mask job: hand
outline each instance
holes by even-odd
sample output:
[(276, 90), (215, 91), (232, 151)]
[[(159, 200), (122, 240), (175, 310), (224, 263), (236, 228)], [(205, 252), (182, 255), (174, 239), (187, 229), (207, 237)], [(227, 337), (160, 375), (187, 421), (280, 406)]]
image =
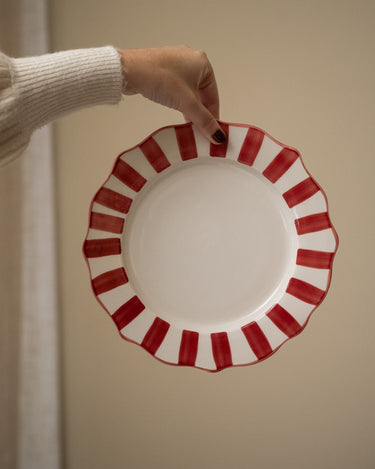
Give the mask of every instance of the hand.
[(124, 94), (129, 95), (140, 93), (145, 97), (157, 103), (182, 112), (187, 121), (192, 121), (201, 133), (213, 143), (218, 144), (222, 143), (227, 139), (217, 120), (219, 116), (219, 99), (216, 81), (212, 67), (205, 53), (186, 46), (158, 48), (119, 50), (124, 73)]

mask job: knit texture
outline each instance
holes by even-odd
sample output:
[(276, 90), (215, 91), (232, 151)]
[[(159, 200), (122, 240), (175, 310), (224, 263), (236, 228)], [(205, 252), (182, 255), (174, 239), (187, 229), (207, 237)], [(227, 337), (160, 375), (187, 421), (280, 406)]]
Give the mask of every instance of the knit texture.
[(62, 115), (81, 108), (102, 104), (117, 104), (122, 97), (123, 78), (119, 53), (111, 46), (99, 48), (74, 50), (33, 57), (12, 59), (0, 53), (0, 164), (7, 162), (19, 155), (27, 145), (33, 131), (38, 128)]
[(26, 146), (30, 138), (30, 133), (22, 130), (18, 118), (18, 102), (16, 90), (13, 88), (11, 78), (11, 69), (10, 60), (5, 55), (0, 53), (0, 165), (3, 165), (19, 155)]

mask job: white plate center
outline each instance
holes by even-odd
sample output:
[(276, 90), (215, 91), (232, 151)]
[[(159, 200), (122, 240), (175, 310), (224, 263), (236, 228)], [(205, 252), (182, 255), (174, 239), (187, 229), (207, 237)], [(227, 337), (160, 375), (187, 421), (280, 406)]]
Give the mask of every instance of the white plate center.
[(123, 244), (125, 266), (130, 282), (143, 303), (157, 315), (183, 328), (195, 330), (210, 328), (230, 327), (236, 323), (245, 323), (255, 319), (275, 303), (283, 293), (295, 263), (296, 235), (291, 213), (275, 187), (256, 171), (234, 161), (208, 157), (189, 161), (176, 168), (169, 169), (157, 176), (137, 197), (126, 220)]

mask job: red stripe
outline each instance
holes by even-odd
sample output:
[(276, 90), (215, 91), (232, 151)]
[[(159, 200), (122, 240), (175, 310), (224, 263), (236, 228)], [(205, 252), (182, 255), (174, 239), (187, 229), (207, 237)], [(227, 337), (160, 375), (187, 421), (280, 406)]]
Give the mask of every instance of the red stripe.
[(215, 157), (220, 157), (224, 158), (226, 156), (229, 138), (229, 125), (224, 123), (220, 123), (220, 125), (224, 132), (227, 137), (225, 142), (221, 144), (210, 144), (210, 156)]
[(187, 330), (183, 330), (180, 347), (179, 354), (179, 365), (195, 366), (195, 364), (198, 348), (198, 344), (199, 334), (196, 332)]
[(130, 206), (132, 202), (132, 199), (110, 189), (102, 187), (96, 195), (94, 201), (102, 205), (115, 210), (126, 214), (129, 210)]
[(287, 148), (283, 148), (280, 152), (272, 161), (263, 172), (263, 175), (273, 183), (275, 183), (290, 167), (298, 158), (298, 154), (294, 151)]
[(154, 355), (158, 349), (162, 342), (170, 326), (169, 323), (157, 317), (146, 334), (141, 344), (144, 348)]
[(108, 238), (106, 239), (98, 239), (86, 240), (84, 244), (84, 252), (87, 258), (94, 258), (112, 255), (121, 254), (121, 244), (119, 238)]
[(316, 305), (320, 304), (324, 297), (325, 291), (318, 288), (304, 281), (295, 278), (291, 278), (287, 287), (286, 292), (299, 299), (309, 304)]
[(259, 326), (256, 322), (251, 322), (241, 328), (252, 350), (258, 359), (262, 359), (271, 354), (272, 352), (272, 348), (269, 343), (265, 335)]
[(195, 138), (193, 130), (191, 124), (179, 127), (175, 127), (176, 136), (182, 160), (187, 160), (198, 157)]
[(114, 270), (106, 272), (92, 279), (92, 286), (96, 295), (99, 295), (103, 293), (113, 289), (119, 286), (128, 282), (128, 279), (124, 269), (123, 268), (119, 268)]
[(330, 228), (332, 226), (327, 212), (322, 212), (324, 213), (319, 213), (300, 218), (295, 220), (296, 229), (298, 234), (301, 235), (308, 233), (315, 232)]
[(92, 212), (90, 216), (90, 225), (89, 223), (90, 228), (103, 231), (110, 232), (118, 234), (121, 234), (123, 230), (124, 220), (123, 218), (117, 217), (111, 215), (103, 214), (95, 212)]
[(146, 140), (146, 141), (142, 143), (139, 147), (155, 170), (158, 173), (170, 166), (170, 163), (162, 150), (155, 140), (151, 137)]
[(334, 256), (334, 253), (330, 252), (327, 252), (311, 250), (299, 249), (297, 252), (297, 257), (296, 264), (309, 267), (320, 269), (331, 269)]
[(289, 207), (291, 208), (303, 202), (320, 190), (318, 186), (312, 178), (308, 178), (293, 187), (283, 194), (283, 196)]
[(135, 170), (127, 163), (121, 159), (118, 160), (113, 171), (113, 175), (119, 179), (126, 185), (135, 191), (138, 192), (143, 186), (147, 181), (146, 179)]
[(218, 370), (220, 370), (233, 365), (232, 359), (231, 350), (227, 334), (226, 332), (220, 332), (218, 333), (212, 333), (211, 337), (213, 356)]
[(145, 308), (143, 304), (136, 295), (130, 299), (124, 304), (112, 315), (112, 319), (113, 319), (119, 331), (123, 329), (127, 325), (135, 319)]
[(289, 337), (293, 337), (300, 332), (302, 328), (301, 326), (292, 315), (279, 305), (277, 304), (266, 314), (272, 321), (283, 333)]
[(258, 129), (253, 128), (249, 128), (241, 149), (238, 159), (239, 162), (252, 166), (262, 144), (264, 137), (264, 133)]

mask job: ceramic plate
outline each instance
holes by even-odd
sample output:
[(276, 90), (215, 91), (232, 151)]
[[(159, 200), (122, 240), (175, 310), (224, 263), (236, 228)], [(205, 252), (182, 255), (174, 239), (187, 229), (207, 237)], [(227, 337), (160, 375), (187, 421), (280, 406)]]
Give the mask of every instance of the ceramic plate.
[(298, 151), (277, 141), (260, 129), (253, 126), (221, 123), (229, 139), (223, 145), (212, 145), (199, 134), (191, 123), (159, 129), (137, 146), (121, 154), (116, 160), (110, 176), (94, 197), (90, 210), (89, 227), (83, 250), (89, 267), (93, 291), (100, 303), (111, 317), (121, 336), (140, 345), (155, 357), (169, 364), (192, 366), (210, 371), (217, 371), (231, 366), (251, 364), (268, 357), (290, 338), (301, 332), (315, 308), (323, 301), (329, 287), (333, 258), (337, 248), (337, 236), (328, 215), (327, 200), (321, 188), (305, 169)]

